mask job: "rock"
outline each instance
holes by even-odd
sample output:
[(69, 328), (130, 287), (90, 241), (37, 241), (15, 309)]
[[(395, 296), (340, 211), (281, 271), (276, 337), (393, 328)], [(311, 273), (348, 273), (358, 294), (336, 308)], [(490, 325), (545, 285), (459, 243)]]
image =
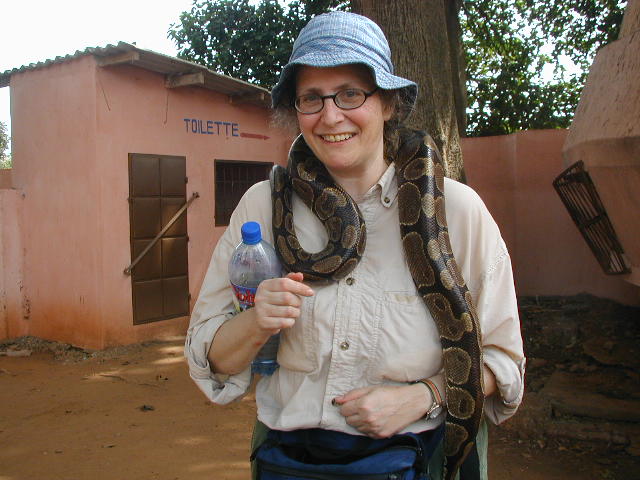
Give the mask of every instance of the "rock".
[(626, 449), (626, 452), (631, 455), (636, 457), (640, 457), (640, 424), (629, 424), (624, 426), (625, 431), (630, 441), (630, 442)]
[(533, 358), (528, 358), (527, 361), (527, 368), (530, 370), (537, 369), (545, 366), (549, 363), (547, 359), (535, 357)]
[(17, 350), (9, 349), (4, 352), (0, 352), (0, 355), (5, 355), (8, 357), (24, 357), (31, 356), (32, 352), (32, 351), (27, 349)]
[(545, 381), (547, 381), (543, 378), (529, 378), (526, 383), (526, 385), (527, 391), (532, 392), (537, 392), (544, 387)]
[(625, 338), (620, 338), (615, 342), (609, 340), (605, 342), (596, 336), (586, 339), (583, 344), (584, 353), (603, 365), (622, 366), (629, 368), (635, 369), (640, 366), (640, 349), (638, 348), (637, 339), (632, 335)]
[(631, 444), (624, 450), (630, 455), (636, 457), (640, 457), (640, 445), (635, 444)]
[(585, 363), (579, 362), (581, 363), (577, 363), (570, 366), (569, 371), (572, 372), (581, 372), (585, 371), (586, 365)]

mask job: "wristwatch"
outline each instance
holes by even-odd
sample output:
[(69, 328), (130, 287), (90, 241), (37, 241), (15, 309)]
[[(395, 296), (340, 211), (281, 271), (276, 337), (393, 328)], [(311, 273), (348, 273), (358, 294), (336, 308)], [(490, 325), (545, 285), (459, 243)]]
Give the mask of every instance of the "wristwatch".
[(438, 390), (435, 384), (431, 380), (425, 379), (410, 382), (410, 384), (422, 383), (427, 387), (431, 395), (432, 403), (423, 418), (427, 420), (435, 419), (443, 410), (443, 404), (442, 399)]

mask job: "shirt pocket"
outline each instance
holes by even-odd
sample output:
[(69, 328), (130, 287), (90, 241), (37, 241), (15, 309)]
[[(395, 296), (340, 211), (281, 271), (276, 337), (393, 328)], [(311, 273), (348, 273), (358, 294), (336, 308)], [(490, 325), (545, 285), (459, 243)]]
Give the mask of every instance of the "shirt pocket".
[(316, 340), (316, 336), (313, 326), (313, 315), (315, 300), (315, 296), (310, 297), (303, 297), (303, 302), (301, 306), (301, 314), (294, 324), (291, 328), (281, 330), (280, 343), (277, 358), (280, 367), (292, 371), (306, 373), (311, 373), (317, 369)]
[(397, 382), (404, 383), (434, 375), (440, 370), (442, 363), (442, 350), (436, 326), (421, 297), (411, 290), (384, 291), (376, 303), (376, 330), (374, 352), (367, 376), (370, 383), (377, 384), (388, 382)]

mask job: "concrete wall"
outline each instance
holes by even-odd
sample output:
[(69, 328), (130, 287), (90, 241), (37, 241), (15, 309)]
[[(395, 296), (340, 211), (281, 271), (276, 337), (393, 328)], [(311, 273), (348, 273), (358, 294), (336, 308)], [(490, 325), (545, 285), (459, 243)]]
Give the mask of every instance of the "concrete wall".
[(567, 134), (567, 130), (542, 130), (517, 133), (513, 135), (462, 139), (462, 147), (468, 182), (482, 197), (500, 227), (512, 257), (517, 291), (519, 295), (571, 295), (584, 292), (630, 304), (640, 304), (640, 288), (630, 284), (618, 277), (605, 275), (569, 215), (552, 185), (553, 180), (564, 170), (562, 147)]

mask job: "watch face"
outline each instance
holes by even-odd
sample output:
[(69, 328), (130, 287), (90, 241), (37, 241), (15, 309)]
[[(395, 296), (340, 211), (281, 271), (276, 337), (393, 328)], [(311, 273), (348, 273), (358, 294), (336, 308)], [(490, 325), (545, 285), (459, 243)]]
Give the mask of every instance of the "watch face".
[(439, 405), (437, 405), (429, 412), (428, 413), (428, 418), (430, 419), (434, 419), (443, 411), (443, 407)]

